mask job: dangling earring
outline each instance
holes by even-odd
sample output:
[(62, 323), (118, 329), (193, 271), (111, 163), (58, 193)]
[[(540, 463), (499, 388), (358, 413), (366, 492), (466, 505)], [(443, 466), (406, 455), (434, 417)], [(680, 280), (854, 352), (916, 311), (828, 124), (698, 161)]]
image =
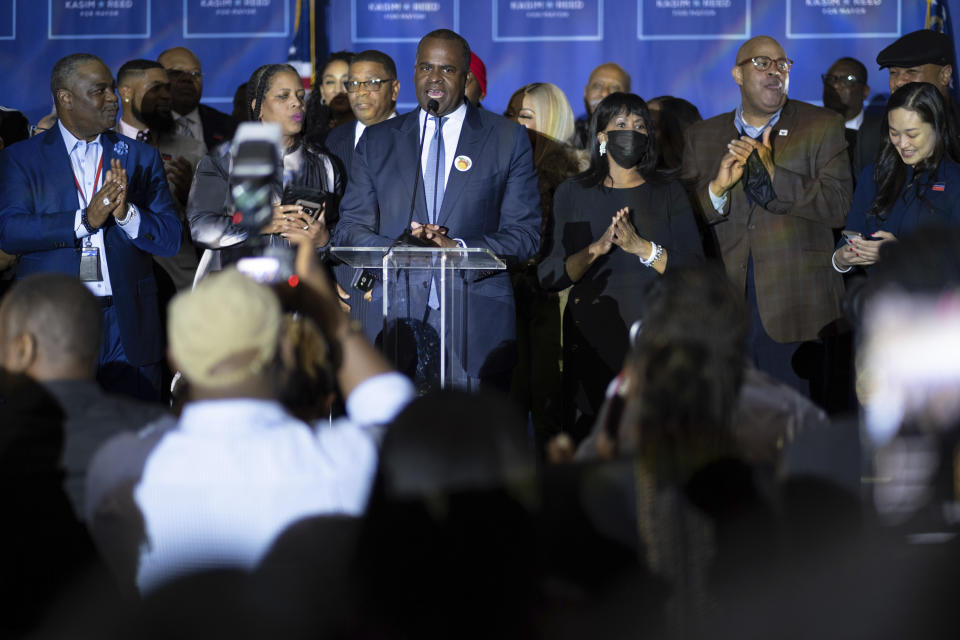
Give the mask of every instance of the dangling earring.
[(604, 140), (599, 143), (599, 155), (603, 157), (606, 153), (607, 140)]

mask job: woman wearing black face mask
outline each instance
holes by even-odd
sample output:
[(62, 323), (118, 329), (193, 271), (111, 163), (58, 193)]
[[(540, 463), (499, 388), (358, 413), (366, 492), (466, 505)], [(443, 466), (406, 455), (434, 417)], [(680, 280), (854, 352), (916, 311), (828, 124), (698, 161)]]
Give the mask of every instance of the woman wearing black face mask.
[(554, 199), (554, 227), (551, 251), (537, 269), (541, 284), (546, 290), (560, 290), (572, 285), (563, 320), (564, 360), (564, 397), (572, 399), (564, 417), (569, 434), (577, 441), (588, 432), (601, 406), (608, 383), (616, 376), (629, 349), (628, 327), (642, 316), (645, 287), (668, 268), (702, 260), (702, 245), (690, 203), (679, 181), (656, 174), (657, 152), (649, 112), (643, 100), (634, 94), (612, 93), (597, 106), (591, 119), (590, 139), (594, 140), (589, 169), (558, 186)]

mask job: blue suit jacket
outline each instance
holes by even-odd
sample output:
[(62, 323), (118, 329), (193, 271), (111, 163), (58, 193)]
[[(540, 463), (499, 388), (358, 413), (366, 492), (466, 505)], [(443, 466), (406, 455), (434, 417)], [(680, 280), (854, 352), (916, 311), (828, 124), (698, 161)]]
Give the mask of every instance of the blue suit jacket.
[(339, 158), (343, 165), (349, 180), (354, 152), (354, 139), (355, 135), (356, 121), (352, 121), (334, 128), (328, 133), (324, 144), (331, 153)]
[[(504, 118), (468, 105), (455, 156), (468, 156), (473, 163), (466, 172), (451, 167), (437, 223), (448, 228), (450, 237), (462, 239), (468, 247), (486, 248), (509, 262), (525, 262), (539, 249), (541, 208), (529, 137), (522, 127)], [(420, 137), (419, 109), (366, 128), (356, 148), (349, 171), (349, 182), (341, 207), (341, 217), (335, 232), (335, 244), (342, 246), (389, 246), (406, 228), (416, 172), (421, 168), (418, 153)], [(514, 364), (509, 357), (501, 358), (515, 338), (515, 314), (512, 287), (506, 272), (469, 284), (466, 310), (468, 354), (461, 354), (465, 370), (472, 375), (499, 371)], [(427, 223), (423, 180), (419, 180), (413, 220)], [(425, 308), (428, 289), (425, 282), (418, 298)]]
[[(132, 241), (110, 216), (104, 227), (104, 244), (123, 347), (131, 364), (138, 366), (159, 361), (163, 356), (160, 320), (151, 255), (172, 256), (179, 250), (181, 227), (158, 152), (150, 146), (110, 131), (101, 135), (104, 167), (109, 167), (111, 158), (119, 158), (128, 175), (127, 201), (137, 205), (141, 215), (138, 238)], [(0, 154), (0, 249), (19, 256), (17, 278), (40, 272), (58, 272), (78, 276), (80, 241), (76, 239), (74, 227), (78, 198), (70, 161), (59, 127), (54, 127), (46, 133), (15, 144)]]

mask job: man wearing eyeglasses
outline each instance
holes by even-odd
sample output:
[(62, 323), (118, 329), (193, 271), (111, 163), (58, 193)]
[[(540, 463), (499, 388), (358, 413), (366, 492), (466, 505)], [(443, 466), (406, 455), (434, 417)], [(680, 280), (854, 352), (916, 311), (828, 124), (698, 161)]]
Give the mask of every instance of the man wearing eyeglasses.
[(232, 116), (200, 103), (203, 85), (201, 63), (194, 53), (185, 47), (175, 47), (162, 52), (156, 60), (165, 68), (171, 84), (172, 107), (177, 125), (177, 133), (189, 137), (202, 141), (207, 151), (232, 138), (237, 125)]
[[(349, 67), (346, 89), (350, 106), (356, 120), (333, 128), (325, 140), (326, 147), (341, 161), (348, 181), (350, 177), (355, 148), (362, 134), (367, 127), (396, 117), (396, 103), (400, 85), (397, 75), (395, 63), (391, 57), (379, 50), (366, 50), (355, 55)], [(349, 301), (351, 317), (365, 325), (376, 322), (376, 318), (382, 316), (382, 306), (363, 299), (358, 295), (353, 295)], [(334, 270), (338, 283), (346, 289), (356, 274), (353, 268), (346, 265), (338, 265)]]
[[(864, 102), (871, 92), (867, 80), (867, 68), (859, 61), (850, 57), (843, 57), (834, 62), (825, 74), (820, 75), (823, 81), (823, 106), (840, 114), (845, 120), (845, 134), (848, 144), (848, 153), (852, 164), (855, 145), (859, 132), (865, 120)], [(853, 174), (854, 182), (858, 176)]]
[(687, 132), (682, 171), (707, 223), (712, 227), (727, 274), (747, 298), (753, 317), (748, 351), (757, 367), (808, 395), (808, 382), (799, 376), (790, 363), (802, 342), (817, 340), (823, 329), (841, 316), (842, 281), (824, 259), (834, 246), (832, 228), (843, 226), (851, 198), (852, 184), (842, 118), (829, 110), (788, 99), (789, 75), (793, 64), (777, 41), (764, 35), (748, 40), (739, 50), (731, 73), (740, 90), (741, 99), (735, 110), (695, 124)]
[(355, 55), (349, 67), (349, 73), (346, 86), (349, 103), (356, 120), (339, 126), (331, 130), (326, 139), (326, 145), (342, 162), (349, 176), (354, 150), (364, 130), (368, 127), (397, 116), (395, 109), (400, 85), (398, 80), (394, 61), (385, 53), (375, 50), (367, 50)]

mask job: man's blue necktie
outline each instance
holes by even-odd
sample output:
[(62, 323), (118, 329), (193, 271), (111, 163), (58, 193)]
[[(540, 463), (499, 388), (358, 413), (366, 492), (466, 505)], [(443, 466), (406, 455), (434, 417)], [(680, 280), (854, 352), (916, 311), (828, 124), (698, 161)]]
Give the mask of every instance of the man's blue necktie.
[[(431, 140), (424, 175), (424, 185), (427, 204), (428, 219), (430, 223), (436, 224), (443, 199), (445, 178), (445, 152), (442, 133), (442, 126), (447, 118), (435, 116), (435, 134)], [(431, 308), (439, 309), (439, 299), (436, 288), (436, 282), (431, 279), (428, 303)]]
[(445, 152), (442, 131), (442, 126), (447, 118), (435, 117), (435, 134), (431, 140), (424, 175), (425, 196), (426, 196), (429, 223), (436, 224), (443, 199), (445, 179)]

